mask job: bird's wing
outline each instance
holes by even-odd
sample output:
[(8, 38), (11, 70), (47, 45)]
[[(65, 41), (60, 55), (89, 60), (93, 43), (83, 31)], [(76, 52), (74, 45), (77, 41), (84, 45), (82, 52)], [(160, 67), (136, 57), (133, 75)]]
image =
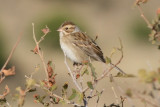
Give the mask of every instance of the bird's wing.
[(71, 36), (72, 40), (71, 40), (73, 44), (80, 48), (85, 54), (89, 56), (93, 59), (99, 61), (105, 62), (105, 60), (103, 56), (103, 54), (99, 46), (89, 37), (83, 33), (81, 32), (75, 32), (77, 33), (72, 33)]

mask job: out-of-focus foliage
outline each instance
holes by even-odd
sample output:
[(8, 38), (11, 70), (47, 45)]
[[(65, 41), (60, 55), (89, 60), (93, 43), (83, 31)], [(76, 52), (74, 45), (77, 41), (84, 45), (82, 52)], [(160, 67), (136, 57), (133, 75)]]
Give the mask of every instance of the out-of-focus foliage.
[(160, 12), (159, 14), (160, 9), (158, 9), (157, 12), (157, 16), (152, 22), (152, 27), (151, 32), (149, 36), (149, 40), (153, 43), (151, 44), (155, 44), (159, 46), (160, 48)]
[(134, 39), (140, 43), (143, 42), (144, 42), (146, 43), (144, 44), (149, 43), (148, 40), (148, 36), (150, 32), (151, 31), (147, 28), (146, 23), (141, 20), (137, 19), (139, 20), (132, 21), (134, 22), (132, 23), (129, 30), (132, 35), (133, 35), (133, 39)]
[(141, 80), (146, 83), (152, 83), (156, 81), (158, 81), (160, 84), (160, 69), (157, 71), (146, 71), (145, 69), (141, 69), (141, 71), (140, 69), (138, 73)]

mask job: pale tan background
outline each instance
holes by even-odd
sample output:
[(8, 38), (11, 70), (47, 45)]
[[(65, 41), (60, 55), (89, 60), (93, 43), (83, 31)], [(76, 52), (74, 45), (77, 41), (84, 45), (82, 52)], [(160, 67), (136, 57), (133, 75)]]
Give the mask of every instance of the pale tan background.
[[(22, 34), (22, 39), (13, 56), (9, 67), (12, 65), (16, 65), (16, 75), (12, 77), (8, 77), (0, 86), (0, 92), (3, 88), (6, 83), (12, 89), (12, 93), (15, 93), (14, 89), (18, 86), (24, 87), (25, 80), (24, 75), (28, 75), (34, 71), (34, 67), (39, 64), (42, 69), (41, 63), (39, 57), (29, 51), (34, 48), (34, 42), (32, 38), (32, 28), (31, 23), (34, 22), (36, 31), (39, 32), (41, 28), (54, 19), (56, 26), (54, 29), (54, 23), (50, 23), (51, 30), (56, 35), (49, 35), (42, 44), (42, 48), (44, 52), (46, 62), (49, 60), (53, 60), (55, 65), (55, 71), (58, 75), (56, 81), (59, 87), (56, 93), (60, 95), (61, 91), (61, 87), (64, 82), (68, 81), (70, 85), (70, 89), (73, 85), (71, 79), (67, 74), (67, 70), (64, 63), (64, 57), (62, 52), (59, 47), (58, 40), (58, 33), (55, 32), (58, 27), (63, 21), (70, 20), (74, 22), (79, 25), (81, 29), (89, 34), (94, 38), (97, 33), (99, 36), (97, 42), (103, 50), (105, 56), (109, 54), (113, 47), (119, 46), (118, 37), (121, 37), (124, 47), (124, 58), (122, 62), (119, 66), (121, 68), (127, 73), (137, 74), (138, 70), (142, 68), (149, 70), (153, 70), (159, 68), (160, 58), (160, 53), (157, 47), (151, 45), (147, 40), (146, 31), (137, 31), (139, 28), (139, 26), (144, 28), (141, 29), (147, 29), (145, 23), (141, 18), (139, 13), (137, 9), (134, 5), (134, 0), (78, 0), (0, 0), (0, 40), (1, 44), (0, 53), (4, 56), (0, 56), (1, 66), (9, 53), (18, 36)], [(102, 107), (105, 102), (108, 105), (116, 101), (111, 90), (112, 85), (108, 79), (104, 79), (96, 88), (100, 91), (104, 88), (105, 90), (103, 94), (98, 107)], [(149, 2), (143, 6), (144, 11), (146, 15), (150, 20), (155, 17), (156, 10), (160, 5), (160, 0), (149, 0)], [(140, 89), (147, 88), (141, 85), (143, 84), (136, 85), (140, 81), (137, 79), (116, 79), (116, 81), (124, 90), (128, 88), (136, 88)], [(38, 107), (43, 105), (33, 103), (33, 97), (28, 94), (26, 103), (24, 107)], [(97, 62), (92, 63), (96, 66), (96, 71), (101, 73), (104, 68), (104, 66)], [(45, 74), (41, 69), (35, 76), (36, 79), (43, 79)], [(143, 107), (143, 104), (137, 100), (133, 100), (133, 103), (138, 107)], [(119, 53), (112, 57), (115, 62), (119, 57)], [(125, 103), (125, 107), (129, 107), (130, 104), (127, 100)], [(91, 107), (95, 104), (90, 102), (89, 107)], [(63, 105), (54, 105), (57, 107), (61, 107)], [(55, 43), (52, 44), (52, 38)], [(118, 89), (116, 93), (120, 93)], [(142, 35), (145, 35), (139, 38), (137, 38)], [(92, 99), (91, 102), (95, 102)]]

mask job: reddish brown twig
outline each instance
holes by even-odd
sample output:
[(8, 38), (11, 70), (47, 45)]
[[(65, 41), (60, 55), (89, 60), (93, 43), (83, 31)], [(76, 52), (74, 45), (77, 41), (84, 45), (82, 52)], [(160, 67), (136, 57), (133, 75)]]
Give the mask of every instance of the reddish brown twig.
[(38, 50), (37, 54), (38, 54), (41, 60), (46, 74), (46, 78), (48, 79), (48, 74), (46, 64), (45, 64), (43, 55), (41, 51), (40, 52), (39, 44), (43, 39), (44, 41), (44, 37), (45, 37), (47, 33), (43, 34), (45, 35), (43, 36), (42, 37), (38, 42), (35, 35), (34, 23), (32, 23), (32, 28), (33, 26), (32, 30), (33, 28), (33, 38), (36, 44), (37, 49), (36, 47), (37, 51)]
[(7, 96), (10, 91), (10, 90), (6, 84), (5, 89), (5, 90), (1, 96), (0, 94), (0, 99), (4, 99), (5, 97), (6, 96)]
[(149, 21), (145, 16), (141, 7), (139, 3), (136, 3), (137, 6), (141, 15), (141, 16), (144, 20), (148, 26), (148, 28), (152, 29), (152, 26)]
[[(14, 52), (20, 41), (21, 37), (21, 35), (20, 35), (17, 40), (17, 41), (13, 47), (5, 63), (1, 69), (0, 72), (2, 73), (5, 69), (5, 68), (9, 62)], [(8, 73), (9, 74), (13, 74), (14, 76), (15, 72), (14, 73), (15, 69), (13, 72), (13, 70), (9, 70), (7, 73), (6, 71), (6, 75)], [(0, 79), (0, 83), (5, 79), (5, 75), (4, 78), (1, 74), (0, 77), (1, 75)], [(10, 71), (11, 71), (12, 72), (8, 72)]]

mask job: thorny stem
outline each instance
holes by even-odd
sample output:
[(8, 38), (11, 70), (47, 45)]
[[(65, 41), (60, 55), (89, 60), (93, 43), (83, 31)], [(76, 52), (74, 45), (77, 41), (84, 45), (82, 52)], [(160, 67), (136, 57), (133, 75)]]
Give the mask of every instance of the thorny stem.
[[(47, 80), (48, 78), (48, 74), (45, 62), (44, 61), (43, 55), (39, 48), (39, 43), (43, 40), (41, 40), (38, 42), (35, 35), (34, 24), (35, 23), (32, 23), (33, 31), (33, 38), (36, 44), (38, 51), (38, 53), (37, 53), (39, 56), (43, 64), (44, 69), (46, 74)], [(45, 35), (43, 38), (44, 40)]]
[(70, 74), (74, 83), (81, 93), (82, 93), (82, 90), (78, 84), (76, 80), (76, 79), (72, 73), (72, 72), (68, 64), (67, 65), (66, 54), (65, 57), (64, 63), (65, 63)]

